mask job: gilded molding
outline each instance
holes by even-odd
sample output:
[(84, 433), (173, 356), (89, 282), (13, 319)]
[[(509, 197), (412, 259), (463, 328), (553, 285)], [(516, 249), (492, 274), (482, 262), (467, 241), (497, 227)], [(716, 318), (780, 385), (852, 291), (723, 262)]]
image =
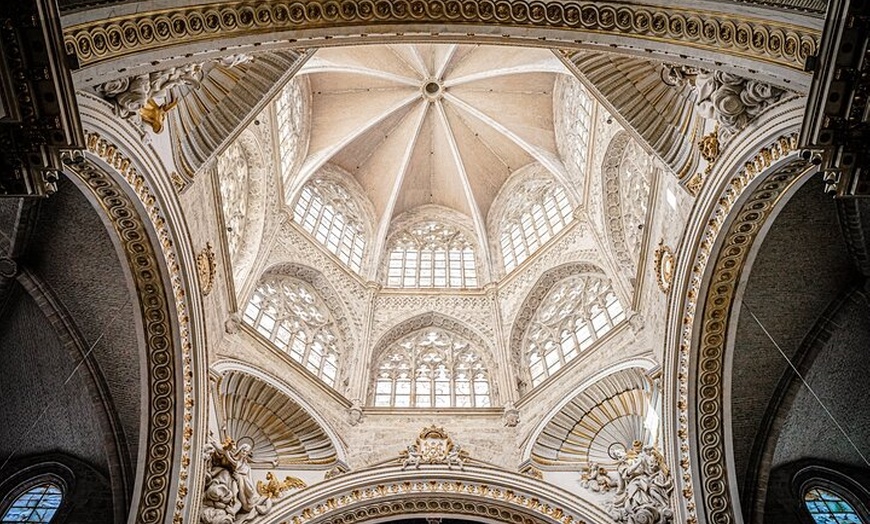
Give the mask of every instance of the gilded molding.
[(482, 25), (574, 31), (610, 35), (623, 35), (649, 41), (666, 42), (773, 63), (801, 71), (807, 57), (815, 54), (820, 39), (817, 32), (796, 27), (777, 27), (754, 18), (683, 9), (670, 11), (651, 6), (583, 1), (547, 2), (528, 0), (482, 0), (478, 1), (442, 0), (283, 0), (274, 2), (229, 2), (185, 7), (147, 13), (140, 13), (68, 27), (65, 31), (65, 44), (68, 53), (74, 53), (84, 66), (136, 53), (180, 44), (286, 31), (295, 32), (357, 26), (365, 32), (378, 25), (443, 24), (454, 25), (458, 34), (468, 33), (463, 27)]
[[(697, 446), (696, 456), (702, 458), (699, 483), (704, 506), (707, 510), (706, 521), (726, 523), (735, 521), (727, 478), (725, 430), (723, 416), (723, 377), (727, 322), (742, 269), (755, 238), (784, 192), (810, 165), (797, 157), (772, 173), (750, 194), (726, 232), (720, 233), (738, 200), (749, 185), (776, 162), (792, 154), (797, 148), (797, 133), (779, 138), (771, 145), (760, 150), (729, 183), (712, 212), (692, 266), (680, 337), (678, 375), (678, 439), (680, 446), (680, 462), (687, 513), (687, 523), (698, 523), (697, 509), (692, 485), (691, 450)], [(692, 362), (692, 343), (698, 302), (706, 270), (712, 258), (714, 270), (703, 301), (697, 362)], [(690, 364), (697, 372), (696, 420), (693, 428), (689, 426), (689, 390)], [(713, 252), (716, 241), (723, 234), (726, 241), (717, 254)]]
[(530, 524), (586, 524), (586, 520), (577, 517), (566, 510), (544, 501), (539, 497), (519, 491), (476, 481), (434, 478), (427, 480), (405, 480), (381, 483), (376, 486), (355, 489), (296, 510), (279, 524), (347, 524), (392, 516), (422, 513), (444, 513), (479, 516), (496, 521)]
[(144, 178), (118, 148), (97, 133), (85, 131), (87, 151), (103, 160), (121, 175), (139, 199), (157, 235), (161, 253), (167, 263), (181, 343), (183, 392), (183, 425), (178, 476), (179, 481), (174, 506), (170, 505), (168, 489), (172, 481), (176, 437), (175, 430), (179, 396), (175, 388), (176, 375), (174, 345), (169, 317), (172, 311), (164, 294), (160, 268), (143, 220), (130, 199), (114, 180), (91, 163), (73, 164), (71, 168), (91, 189), (112, 221), (125, 248), (137, 285), (143, 310), (143, 323), (148, 340), (150, 402), (148, 452), (144, 469), (146, 473), (138, 506), (137, 523), (163, 523), (167, 512), (172, 509), (174, 522), (181, 523), (187, 495), (193, 430), (193, 379), (189, 317), (181, 270), (172, 237), (161, 209)]

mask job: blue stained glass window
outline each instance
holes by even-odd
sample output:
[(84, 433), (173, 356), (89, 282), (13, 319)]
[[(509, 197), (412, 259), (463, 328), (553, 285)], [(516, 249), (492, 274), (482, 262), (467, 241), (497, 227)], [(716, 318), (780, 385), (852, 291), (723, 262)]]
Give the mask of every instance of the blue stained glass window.
[(813, 488), (808, 491), (803, 499), (807, 509), (813, 518), (816, 524), (864, 524), (863, 520), (858, 514), (851, 504), (835, 493), (830, 491), (818, 488)]
[(60, 506), (63, 494), (59, 486), (52, 483), (45, 483), (32, 487), (17, 497), (3, 514), (1, 523), (49, 523), (52, 519)]

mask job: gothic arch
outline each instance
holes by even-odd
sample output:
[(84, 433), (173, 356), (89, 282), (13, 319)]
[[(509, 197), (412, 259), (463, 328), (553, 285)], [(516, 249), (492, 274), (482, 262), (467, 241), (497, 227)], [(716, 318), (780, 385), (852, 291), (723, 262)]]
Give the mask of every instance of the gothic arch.
[(527, 331), (539, 307), (551, 289), (561, 281), (569, 277), (586, 274), (594, 275), (606, 278), (605, 271), (595, 264), (583, 262), (574, 262), (560, 265), (549, 270), (542, 274), (526, 296), (515, 316), (507, 325), (511, 325), (509, 344), (509, 353), (518, 377), (528, 377), (528, 367), (524, 361), (524, 353), (523, 342)]
[[(480, 356), (491, 376), (492, 405), (498, 405), (500, 397), (499, 392), (499, 384), (492, 380), (496, 375), (497, 366), (494, 360), (493, 348), (478, 331), (461, 321), (436, 312), (428, 312), (406, 319), (402, 320), (385, 332), (373, 346), (372, 358), (369, 364), (369, 388), (374, 384), (377, 372), (375, 364), (392, 345), (412, 333), (432, 327), (440, 328), (448, 332), (457, 334), (471, 343), (480, 350)], [(371, 390), (367, 396), (372, 397)]]

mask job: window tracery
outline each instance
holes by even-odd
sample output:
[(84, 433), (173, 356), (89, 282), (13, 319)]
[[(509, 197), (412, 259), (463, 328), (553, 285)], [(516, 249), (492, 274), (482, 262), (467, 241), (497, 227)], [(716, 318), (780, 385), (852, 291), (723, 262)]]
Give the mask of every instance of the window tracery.
[(534, 179), (525, 183), (512, 194), (505, 206), (505, 212), (501, 218), (499, 241), (505, 270), (507, 274), (533, 254), (550, 239), (563, 229), (573, 218), (573, 210), (564, 188), (552, 180)]
[(228, 246), (231, 258), (236, 255), (240, 246), (245, 225), (245, 221), (248, 210), (248, 196), (249, 168), (242, 145), (238, 142), (234, 142), (218, 159), (217, 166), (221, 199), (225, 223)]
[(388, 287), (413, 288), (472, 288), (478, 286), (474, 247), (463, 232), (455, 227), (437, 221), (428, 221), (414, 225), (394, 236), (390, 245), (387, 272), (387, 283)]
[(244, 321), (328, 385), (334, 387), (337, 379), (339, 354), (338, 339), (333, 320), (326, 305), (320, 296), (305, 282), (288, 276), (278, 275), (266, 275), (254, 291), (245, 309), (243, 316)]
[(285, 181), (292, 175), (297, 161), (304, 146), (303, 141), (303, 132), (305, 117), (304, 113), (303, 78), (294, 78), (282, 90), (275, 103), (281, 171)]
[(415, 407), (419, 408), (438, 407), (489, 407), (491, 403), (491, 392), (488, 372), (478, 350), (470, 342), (455, 334), (435, 327), (431, 327), (410, 334), (388, 348), (378, 362), (375, 382), (374, 405), (388, 407)]
[(582, 181), (586, 176), (589, 151), (589, 142), (592, 126), (593, 100), (581, 82), (571, 75), (562, 75), (557, 80), (557, 85), (555, 89), (558, 99), (555, 126), (560, 137), (559, 144), (559, 151), (575, 180)]
[(327, 249), (334, 254), (348, 267), (358, 274), (361, 270), (366, 244), (363, 222), (357, 205), (353, 198), (342, 185), (327, 179), (316, 179), (307, 183), (303, 188), (294, 208), (293, 219)]
[(627, 246), (637, 261), (643, 238), (643, 227), (646, 221), (650, 188), (650, 177), (652, 170), (652, 163), (650, 157), (635, 140), (630, 140), (626, 147), (620, 167), (619, 179), (623, 189), (621, 196), (624, 216)]
[(60, 507), (63, 499), (63, 489), (56, 483), (46, 480), (28, 488), (16, 496), (9, 506), (5, 508), (0, 523), (18, 523), (22, 522), (35, 523), (49, 523)]
[(804, 495), (804, 505), (816, 524), (866, 524), (859, 514), (854, 506), (841, 495), (832, 490), (816, 486), (806, 491)]
[(526, 354), (533, 386), (538, 385), (588, 348), (626, 317), (624, 309), (607, 279), (596, 275), (576, 275), (565, 279), (551, 289), (535, 313), (526, 335)]

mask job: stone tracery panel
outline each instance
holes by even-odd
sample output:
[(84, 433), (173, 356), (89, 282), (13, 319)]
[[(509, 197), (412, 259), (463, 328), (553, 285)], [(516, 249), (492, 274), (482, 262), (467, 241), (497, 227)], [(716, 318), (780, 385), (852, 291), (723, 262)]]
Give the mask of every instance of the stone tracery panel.
[(243, 313), (243, 320), (327, 384), (336, 388), (339, 378), (339, 363), (345, 340), (353, 340), (336, 294), (322, 276), (314, 270), (288, 264), (268, 271), (262, 276)]
[(563, 187), (538, 164), (532, 164), (513, 173), (511, 179), (501, 190), (491, 210), (488, 221), (493, 240), (498, 238), (498, 249), (504, 271), (509, 273), (525, 260), (539, 251), (541, 247), (562, 230), (573, 220), (574, 207)]
[(572, 180), (579, 184), (578, 193), (583, 193), (587, 171), (587, 163), (589, 156), (590, 137), (594, 123), (592, 119), (593, 109), (593, 99), (579, 80), (572, 75), (561, 75), (557, 77), (554, 89), (554, 124), (557, 146), (560, 155), (564, 161)]
[(437, 327), (429, 327), (410, 334), (384, 350), (378, 361), (374, 383), (374, 406), (411, 407), (487, 407), (491, 406), (489, 373), (480, 356), (480, 350), (460, 336)]
[(647, 220), (653, 166), (651, 158), (627, 132), (621, 132), (613, 138), (607, 149), (602, 170), (605, 197), (604, 201), (606, 229), (617, 263), (632, 276), (638, 263)]
[(392, 234), (387, 250), (389, 254), (386, 258), (386, 284), (390, 287), (419, 288), (478, 288), (478, 276), (474, 238), (460, 228), (438, 220), (422, 220)]
[[(371, 389), (370, 397), (373, 404), (412, 407), (489, 407), (498, 403), (498, 387), (491, 379), (491, 373), (495, 371), (491, 347), (480, 334), (460, 321), (435, 313), (429, 312), (407, 320), (393, 327), (375, 344), (376, 362), (372, 368)], [(433, 377), (440, 377), (440, 387), (448, 393), (439, 400), (435, 394), (429, 397), (434, 400), (428, 404), (415, 402), (414, 396), (410, 395), (406, 404), (396, 403), (398, 380), (408, 380), (404, 388), (416, 387), (417, 380), (421, 377), (427, 381), (432, 380), (433, 389), (439, 384)], [(457, 389), (457, 381), (464, 381), (463, 385)], [(458, 396), (464, 396), (465, 400), (457, 401)], [(391, 390), (385, 387), (389, 381)], [(378, 401), (379, 392), (382, 400)]]
[(617, 324), (626, 318), (624, 308), (614, 293), (609, 280), (596, 265), (584, 263), (562, 265), (544, 274), (526, 299), (512, 327), (510, 343), (512, 361), (521, 380), (520, 389), (523, 394), (527, 378), (535, 387), (557, 370), (576, 357)]

